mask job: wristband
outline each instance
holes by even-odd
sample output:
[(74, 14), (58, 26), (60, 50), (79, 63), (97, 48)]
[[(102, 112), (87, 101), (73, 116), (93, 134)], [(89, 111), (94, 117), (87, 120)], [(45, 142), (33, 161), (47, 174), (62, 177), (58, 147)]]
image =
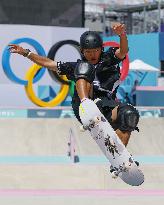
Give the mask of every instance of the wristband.
[(29, 49), (25, 49), (26, 52), (22, 55), (25, 57), (28, 57), (30, 55), (31, 51)]
[(32, 52), (30, 51), (26, 57), (28, 58)]

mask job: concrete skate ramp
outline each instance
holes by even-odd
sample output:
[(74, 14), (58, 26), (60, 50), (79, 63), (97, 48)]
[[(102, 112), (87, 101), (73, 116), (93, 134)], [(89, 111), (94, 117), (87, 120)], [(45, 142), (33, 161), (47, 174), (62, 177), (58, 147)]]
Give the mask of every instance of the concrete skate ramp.
[[(114, 189), (131, 189), (133, 188), (126, 184), (119, 179), (115, 180), (111, 178), (109, 171), (109, 167), (107, 163), (83, 163), (77, 163), (73, 164), (70, 160), (66, 163), (39, 162), (35, 163), (27, 163), (12, 161), (9, 162), (7, 157), (14, 157), (19, 156), (20, 158), (25, 157), (45, 156), (46, 158), (50, 156), (65, 156), (67, 159), (67, 145), (70, 127), (72, 126), (76, 140), (76, 151), (79, 156), (103, 156), (103, 155), (90, 135), (89, 132), (81, 133), (79, 130), (79, 123), (74, 119), (0, 119), (0, 182), (0, 188), (3, 194), (3, 189), (9, 190), (12, 189), (22, 190), (27, 189), (43, 190), (50, 189)], [(136, 155), (159, 156), (164, 156), (164, 150), (163, 146), (164, 142), (164, 136), (163, 131), (164, 119), (146, 118), (141, 120), (139, 125), (140, 133), (134, 132), (128, 147), (131, 152)], [(145, 177), (145, 183), (139, 188), (142, 190), (154, 190), (154, 194), (156, 190), (164, 190), (164, 178), (163, 174), (164, 166), (164, 162), (159, 164), (147, 164), (141, 163), (141, 169), (143, 170)], [(139, 189), (137, 187), (133, 189)]]
[[(132, 132), (132, 135), (128, 145), (128, 150), (135, 155), (164, 155), (164, 130), (163, 132), (164, 126), (164, 118), (141, 118), (138, 126), (140, 130), (139, 134), (137, 131)], [(102, 154), (100, 150), (98, 148), (96, 144), (91, 138), (89, 132), (82, 133), (81, 134), (77, 128), (77, 122), (76, 124), (76, 139), (79, 149), (80, 154), (83, 155), (87, 155)]]
[(96, 164), (98, 165), (80, 164), (70, 164), (72, 163), (60, 165), (56, 164), (10, 164), (1, 164), (0, 167), (0, 194), (2, 189), (14, 189), (18, 190), (31, 189), (45, 190), (58, 189), (83, 189), (81, 190), (90, 189), (126, 189), (132, 189), (159, 190), (163, 190), (163, 197), (164, 195), (164, 172), (163, 174), (164, 165), (160, 165), (156, 166), (152, 165), (141, 165), (141, 169), (143, 170), (145, 177), (145, 182), (139, 187), (133, 187), (125, 183), (119, 178), (113, 180), (109, 171), (109, 165), (104, 165)]
[(39, 155), (43, 156), (62, 155), (66, 155), (67, 150), (68, 136), (69, 130), (72, 125), (70, 119), (0, 119), (0, 156), (8, 155), (8, 156), (12, 155), (20, 156)]
[[(85, 133), (79, 131), (79, 124), (76, 119), (0, 119), (0, 156), (42, 156), (67, 155), (68, 146), (67, 145), (69, 137), (69, 129), (72, 127), (76, 141), (76, 151), (78, 155), (96, 155), (103, 156), (101, 151), (90, 135), (88, 131), (84, 132)], [(138, 133), (137, 131), (133, 132), (128, 147), (129, 151), (135, 155), (164, 155), (164, 130), (163, 132), (164, 124), (164, 118), (142, 118), (139, 124), (140, 132)]]
[(113, 193), (112, 195), (113, 191), (110, 191), (104, 194), (103, 195), (102, 191), (98, 192), (87, 191), (89, 192), (85, 194), (81, 193), (75, 195), (71, 192), (69, 196), (69, 192), (66, 192), (66, 194), (61, 194), (55, 195), (37, 195), (36, 193), (36, 196), (32, 194), (31, 195), (27, 194), (22, 194), (20, 197), (18, 193), (15, 197), (15, 195), (10, 194), (6, 197), (1, 197), (0, 199), (0, 203), (4, 205), (56, 205), (92, 205), (90, 204), (99, 205), (107, 205), (111, 204), (120, 205), (155, 205), (155, 204), (159, 205), (163, 205), (164, 201), (164, 197), (160, 196), (153, 196), (151, 195), (147, 197), (138, 195), (136, 196), (131, 195), (127, 192), (128, 194), (125, 196), (117, 191)]
[(164, 118), (141, 118), (139, 125), (140, 132), (138, 133), (137, 131), (133, 132), (128, 147), (129, 151), (134, 154), (137, 155), (164, 155), (164, 130), (163, 132), (164, 126)]
[(89, 132), (82, 133), (79, 129), (80, 124), (75, 118), (71, 119), (72, 118), (62, 119), (33, 119), (0, 119), (0, 156), (47, 156), (64, 155), (66, 156), (68, 148), (67, 144), (69, 139), (69, 131), (71, 127), (73, 131), (76, 141), (76, 150), (78, 154), (86, 155), (90, 154), (94, 155), (95, 154), (101, 154), (101, 152), (94, 141), (90, 136)]

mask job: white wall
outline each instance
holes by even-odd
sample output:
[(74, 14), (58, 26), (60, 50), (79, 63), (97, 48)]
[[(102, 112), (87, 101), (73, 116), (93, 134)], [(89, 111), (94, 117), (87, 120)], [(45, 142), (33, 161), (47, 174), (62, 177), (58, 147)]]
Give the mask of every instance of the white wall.
[[(0, 43), (0, 62), (2, 62), (2, 56), (4, 50), (7, 45), (12, 41), (16, 39), (27, 37), (27, 38), (31, 38), (37, 41), (41, 44), (44, 49), (46, 54), (47, 54), (49, 50), (53, 45), (59, 41), (64, 40), (75, 40), (79, 42), (80, 36), (87, 29), (83, 28), (75, 28), (42, 26), (20, 25), (0, 25), (1, 34)], [(33, 106), (33, 104), (28, 100), (26, 95), (24, 91), (24, 87), (22, 85), (18, 85), (10, 81), (6, 76), (2, 68), (2, 63), (0, 65), (0, 106), (21, 106), (22, 104), (26, 107), (27, 106)], [(23, 80), (26, 72), (33, 63), (27, 59), (19, 55), (12, 54), (10, 60), (10, 64), (15, 74)], [(56, 56), (56, 60), (65, 61), (76, 61), (77, 58), (79, 58), (79, 53), (71, 46), (67, 45), (62, 47), (59, 51)], [(49, 75), (47, 71), (39, 82), (39, 84), (51, 84), (52, 80)], [(20, 44), (25, 48), (29, 48), (31, 51), (36, 52), (31, 46), (24, 43)]]

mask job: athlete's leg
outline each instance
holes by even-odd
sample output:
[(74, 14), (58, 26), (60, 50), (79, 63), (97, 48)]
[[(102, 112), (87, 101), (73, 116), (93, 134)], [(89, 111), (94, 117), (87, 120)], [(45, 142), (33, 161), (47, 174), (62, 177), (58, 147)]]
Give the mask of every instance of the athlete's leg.
[[(116, 128), (115, 131), (118, 136), (124, 145), (127, 146), (128, 143), (130, 138), (131, 134), (132, 131), (137, 130), (139, 131), (137, 127), (137, 126), (139, 119), (139, 114), (137, 110), (131, 105), (127, 104), (122, 104), (118, 106), (116, 106), (112, 111), (112, 115), (111, 117), (112, 123), (116, 124), (113, 126)], [(136, 165), (139, 166), (139, 162), (135, 161)], [(111, 172), (113, 171), (111, 167)]]
[(78, 95), (80, 99), (81, 100), (87, 98), (89, 98), (89, 94), (91, 89), (91, 84), (84, 79), (79, 79), (76, 83), (76, 88)]
[(139, 116), (138, 112), (132, 105), (126, 104), (118, 104), (117, 102), (110, 98), (106, 97), (100, 97), (96, 102), (100, 110), (104, 115), (111, 125), (116, 132), (118, 136), (126, 147), (128, 143), (130, 138), (131, 132), (137, 128), (137, 125), (139, 120)]
[[(124, 145), (127, 146), (128, 143), (130, 138), (131, 132), (125, 131), (124, 132), (119, 129), (114, 130), (116, 131), (116, 133)], [(118, 106), (116, 106), (112, 111), (111, 119), (113, 123), (114, 122), (117, 120), (117, 116)]]
[(115, 131), (118, 136), (124, 145), (127, 146), (128, 143), (131, 135), (131, 132), (125, 131), (124, 132), (118, 129)]

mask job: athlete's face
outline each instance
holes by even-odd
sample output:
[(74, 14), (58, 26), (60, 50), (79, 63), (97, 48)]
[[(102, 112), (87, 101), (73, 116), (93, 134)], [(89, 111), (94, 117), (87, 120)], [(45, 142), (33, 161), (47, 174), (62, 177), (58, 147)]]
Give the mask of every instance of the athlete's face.
[(100, 48), (87, 49), (83, 49), (82, 51), (84, 56), (89, 63), (93, 64), (97, 64), (99, 62), (102, 51), (102, 50), (101, 46)]

